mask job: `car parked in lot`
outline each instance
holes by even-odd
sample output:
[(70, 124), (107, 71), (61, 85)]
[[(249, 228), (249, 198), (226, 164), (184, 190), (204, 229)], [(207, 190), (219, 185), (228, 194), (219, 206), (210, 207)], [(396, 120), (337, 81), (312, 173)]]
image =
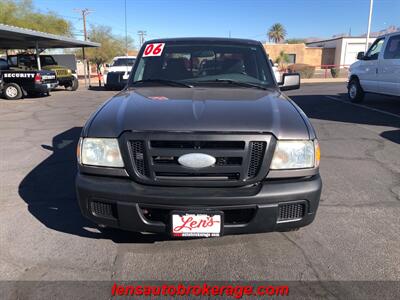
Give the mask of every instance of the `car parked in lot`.
[(104, 72), (104, 83), (106, 89), (123, 89), (126, 84), (131, 70), (136, 60), (136, 56), (118, 56), (113, 59), (113, 61)]
[(312, 223), (317, 211), (322, 185), (319, 173), (320, 150), (315, 132), (309, 120), (299, 107), (280, 91), (300, 88), (300, 74), (283, 74), (281, 88), (277, 85), (262, 43), (250, 40), (214, 38), (177, 38), (147, 41), (141, 49), (126, 88), (101, 106), (92, 116), (83, 128), (77, 151), (79, 168), (76, 180), (78, 200), (83, 215), (99, 225), (120, 228), (139, 232), (168, 233), (178, 237), (199, 236), (209, 237), (230, 234), (293, 230)]
[(352, 102), (362, 102), (364, 98), (365, 93), (373, 93), (396, 96), (400, 96), (400, 32), (396, 32), (377, 38), (368, 50), (366, 54), (363, 52), (358, 53), (357, 57), (358, 61), (351, 65), (349, 71), (348, 96)]
[(47, 94), (58, 85), (55, 72), (43, 70), (39, 71), (31, 71), (15, 70), (10, 67), (5, 59), (0, 59), (0, 92), (3, 98), (10, 100), (17, 100), (22, 98), (27, 95), (36, 96), (36, 95)]

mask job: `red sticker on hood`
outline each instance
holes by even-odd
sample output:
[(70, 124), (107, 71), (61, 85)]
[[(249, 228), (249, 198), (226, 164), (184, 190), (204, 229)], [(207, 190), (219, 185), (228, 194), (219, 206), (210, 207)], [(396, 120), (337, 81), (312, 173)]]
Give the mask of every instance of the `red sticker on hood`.
[(150, 96), (152, 97), (147, 97), (153, 100), (168, 100), (168, 98), (164, 96)]

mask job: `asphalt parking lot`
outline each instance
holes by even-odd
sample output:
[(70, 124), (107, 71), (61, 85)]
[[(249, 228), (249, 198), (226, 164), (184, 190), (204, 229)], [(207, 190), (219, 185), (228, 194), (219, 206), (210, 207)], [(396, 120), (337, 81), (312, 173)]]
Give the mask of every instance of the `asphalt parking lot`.
[[(49, 97), (27, 99), (17, 102), (0, 101), (0, 280), (209, 280), (248, 280), (379, 281), (400, 281), (400, 99), (372, 95), (367, 97), (364, 105), (353, 105), (346, 101), (344, 84), (305, 85), (299, 90), (288, 93), (311, 119), (319, 137), (322, 150), (321, 170), (324, 186), (319, 210), (315, 222), (296, 232), (230, 236), (215, 239), (171, 240), (159, 236), (117, 231), (102, 232), (82, 217), (76, 203), (74, 187), (75, 163), (75, 148), (82, 126), (91, 113), (115, 92), (81, 89), (76, 92), (56, 91)], [(327, 294), (332, 295), (328, 288)]]

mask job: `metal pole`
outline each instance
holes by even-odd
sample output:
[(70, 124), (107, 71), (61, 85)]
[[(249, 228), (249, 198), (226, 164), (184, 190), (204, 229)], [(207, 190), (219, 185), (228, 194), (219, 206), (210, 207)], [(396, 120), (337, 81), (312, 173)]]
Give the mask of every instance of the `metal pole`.
[[(88, 78), (89, 88), (91, 84), (90, 81), (90, 72), (89, 63), (86, 58), (85, 55), (85, 49), (83, 46), (82, 48), (83, 55), (84, 71), (85, 87), (87, 87), (87, 75), (88, 77)], [(83, 25), (84, 41), (88, 40), (87, 39), (86, 20), (86, 16), (93, 11), (90, 10), (86, 8), (84, 9), (74, 9), (74, 10), (82, 15)]]
[(87, 77), (86, 62), (85, 51), (85, 47), (82, 47), (83, 61), (84, 77), (84, 82), (86, 88), (87, 86)]
[(371, 22), (373, 7), (373, 0), (370, 0), (370, 7), (369, 11), (368, 26), (366, 40), (365, 48), (365, 52), (367, 52), (368, 48), (370, 32)]
[(128, 40), (127, 25), (127, 1), (125, 0), (125, 40), (126, 52), (126, 56), (128, 56)]
[[(82, 11), (83, 24), (84, 38), (85, 42), (87, 39), (86, 20), (86, 15), (88, 12), (88, 10), (86, 9)], [(90, 68), (90, 64), (86, 59), (86, 63), (88, 78), (88, 82), (89, 88), (91, 87)]]
[(41, 65), (40, 61), (39, 52), (38, 42), (36, 40), (35, 45), (35, 55), (36, 57), (38, 70), (41, 70)]

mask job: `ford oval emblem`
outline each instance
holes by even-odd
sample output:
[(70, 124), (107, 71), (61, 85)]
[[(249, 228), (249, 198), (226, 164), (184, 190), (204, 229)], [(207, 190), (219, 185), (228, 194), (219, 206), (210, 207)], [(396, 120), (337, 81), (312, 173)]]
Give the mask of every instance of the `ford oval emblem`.
[(209, 167), (215, 164), (216, 160), (213, 156), (201, 153), (190, 153), (180, 156), (178, 159), (179, 164), (189, 168), (198, 169), (202, 168)]

